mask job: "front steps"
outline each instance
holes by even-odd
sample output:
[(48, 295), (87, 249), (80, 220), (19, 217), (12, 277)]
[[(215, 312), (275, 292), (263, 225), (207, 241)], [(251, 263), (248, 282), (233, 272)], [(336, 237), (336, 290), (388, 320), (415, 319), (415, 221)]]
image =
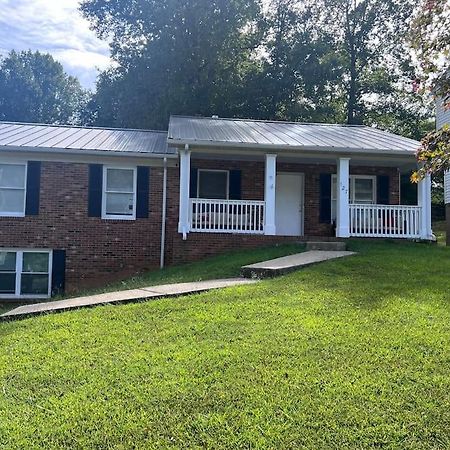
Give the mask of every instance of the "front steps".
[(306, 250), (309, 251), (315, 250), (324, 251), (344, 251), (347, 249), (347, 245), (345, 242), (337, 241), (309, 241), (307, 242), (306, 243)]
[(344, 251), (333, 251), (312, 250), (292, 255), (271, 260), (246, 266), (241, 268), (241, 276), (252, 279), (271, 278), (282, 275), (322, 262), (339, 258), (350, 256), (355, 254), (354, 252)]

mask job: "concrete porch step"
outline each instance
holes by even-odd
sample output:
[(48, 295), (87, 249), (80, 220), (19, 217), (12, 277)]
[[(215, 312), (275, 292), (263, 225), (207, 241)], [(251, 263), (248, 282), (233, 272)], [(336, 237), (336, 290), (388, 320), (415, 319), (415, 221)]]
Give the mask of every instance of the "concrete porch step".
[(306, 250), (309, 251), (315, 250), (324, 251), (346, 251), (347, 249), (347, 245), (345, 242), (335, 241), (308, 241), (306, 244)]
[(241, 267), (241, 275), (246, 278), (271, 278), (295, 271), (308, 266), (322, 262), (339, 258), (350, 256), (355, 254), (354, 252), (344, 251), (323, 251), (313, 250), (305, 252), (250, 265)]

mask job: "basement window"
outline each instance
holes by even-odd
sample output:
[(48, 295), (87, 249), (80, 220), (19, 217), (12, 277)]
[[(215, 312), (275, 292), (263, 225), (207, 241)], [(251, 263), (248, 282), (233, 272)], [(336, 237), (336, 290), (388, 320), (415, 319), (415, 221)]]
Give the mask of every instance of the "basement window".
[(43, 250), (0, 250), (0, 297), (7, 298), (46, 298), (50, 297), (51, 285), (51, 252)]

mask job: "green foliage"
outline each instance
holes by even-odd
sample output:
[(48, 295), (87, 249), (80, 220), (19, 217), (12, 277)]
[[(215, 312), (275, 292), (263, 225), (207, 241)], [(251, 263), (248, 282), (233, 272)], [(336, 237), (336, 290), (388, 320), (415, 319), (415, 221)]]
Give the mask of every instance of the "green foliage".
[(443, 98), (445, 102), (450, 105), (450, 3), (446, 0), (422, 0), (422, 4), (412, 24), (410, 39), (416, 52), (420, 65), (420, 75), (424, 90), (428, 89), (438, 96)]
[(417, 158), (421, 168), (413, 174), (412, 179), (415, 183), (416, 182), (424, 178), (426, 174), (431, 174), (442, 175), (445, 171), (450, 170), (450, 126), (446, 125), (441, 129), (428, 134), (422, 141), (422, 145), (417, 154)]
[(419, 97), (411, 92), (412, 65), (405, 49), (405, 35), (414, 0), (366, 0), (358, 2), (351, 0), (270, 0), (261, 4), (256, 0), (188, 0), (174, 1), (139, 0), (125, 1), (85, 0), (81, 9), (101, 38), (110, 38), (112, 55), (118, 65), (100, 77), (95, 95), (90, 105), (94, 124), (105, 125), (166, 128), (169, 114), (212, 115), (303, 121), (364, 123), (383, 127), (414, 137), (421, 137), (430, 110)]
[(449, 249), (419, 244), (357, 242), (351, 245), (360, 254), (344, 260), (332, 261), (274, 280), (187, 297), (130, 305), (101, 307), (0, 324), (1, 339), (0, 370), (2, 393), (0, 397), (0, 447), (7, 449), (194, 448), (226, 448), (335, 449), (378, 448), (410, 450), (449, 448), (450, 355)]
[(102, 75), (91, 107), (97, 114), (95, 121), (101, 124), (105, 123), (122, 126), (166, 128), (169, 114), (235, 115), (242, 99), (243, 80), (253, 64), (251, 57), (254, 49), (259, 43), (258, 33), (259, 5), (256, 0), (185, 0), (177, 2), (170, 0), (140, 0), (124, 1), (86, 0), (82, 5), (82, 10), (100, 36), (111, 36), (112, 56), (119, 66)]
[(65, 73), (61, 64), (53, 59), (52, 55), (28, 51), (19, 53), (12, 51), (8, 56), (0, 60), (0, 120), (27, 122), (54, 123), (58, 124), (65, 123), (75, 124), (80, 122), (82, 112), (87, 100), (87, 93), (81, 87), (77, 79)]

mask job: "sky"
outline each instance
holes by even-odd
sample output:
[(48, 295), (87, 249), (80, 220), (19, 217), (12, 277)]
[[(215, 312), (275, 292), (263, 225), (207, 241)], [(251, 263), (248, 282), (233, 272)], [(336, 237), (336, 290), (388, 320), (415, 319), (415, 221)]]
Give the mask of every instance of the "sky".
[(84, 87), (92, 89), (95, 87), (95, 80), (99, 70), (105, 70), (110, 64), (108, 43), (98, 39), (78, 10), (79, 0), (0, 0), (0, 54), (5, 55), (11, 50), (37, 50), (50, 53), (63, 65), (67, 73), (77, 76)]

